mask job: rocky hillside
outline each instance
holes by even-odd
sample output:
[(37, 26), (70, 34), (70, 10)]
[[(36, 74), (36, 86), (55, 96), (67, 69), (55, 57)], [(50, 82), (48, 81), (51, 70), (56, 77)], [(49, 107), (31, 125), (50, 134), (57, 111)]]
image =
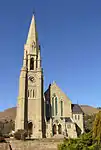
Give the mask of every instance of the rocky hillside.
[[(11, 108), (7, 109), (2, 112), (0, 112), (0, 121), (4, 121), (7, 120), (7, 121), (11, 120), (15, 120), (16, 112), (16, 107)], [(84, 113), (90, 115), (98, 112), (99, 110), (98, 109), (91, 106), (85, 105), (80, 105), (80, 106)]]
[(6, 119), (6, 121), (15, 120), (16, 112), (16, 107), (11, 108), (7, 109), (2, 112), (0, 112), (0, 121), (4, 122)]

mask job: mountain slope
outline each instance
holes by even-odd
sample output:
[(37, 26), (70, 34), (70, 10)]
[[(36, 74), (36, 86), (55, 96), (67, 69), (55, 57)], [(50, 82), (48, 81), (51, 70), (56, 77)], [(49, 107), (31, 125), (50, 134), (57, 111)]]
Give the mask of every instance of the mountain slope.
[(16, 112), (16, 107), (12, 107), (12, 108), (7, 109), (2, 112), (0, 112), (0, 121), (3, 121), (4, 123), (5, 120), (10, 121), (11, 120), (15, 120)]
[[(14, 122), (16, 115), (16, 107), (12, 107), (12, 108), (7, 109), (2, 112), (0, 112), (0, 121), (2, 121), (2, 122), (6, 120), (8, 121), (13, 120)], [(84, 113), (85, 114), (91, 115), (92, 114), (98, 113), (100, 111), (98, 109), (91, 106), (85, 105), (80, 105), (80, 106)]]
[(100, 111), (96, 108), (88, 105), (80, 105), (81, 108), (84, 113), (84, 114), (91, 115), (99, 112)]

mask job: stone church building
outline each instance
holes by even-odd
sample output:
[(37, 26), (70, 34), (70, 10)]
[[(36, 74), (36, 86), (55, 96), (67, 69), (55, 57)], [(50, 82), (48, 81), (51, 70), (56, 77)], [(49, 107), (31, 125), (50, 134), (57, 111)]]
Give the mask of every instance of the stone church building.
[(33, 14), (26, 43), (24, 46), (24, 54), (23, 63), (20, 74), (19, 83), (19, 92), (17, 106), (17, 110), (15, 124), (15, 132), (19, 129), (26, 129), (31, 132), (31, 137), (34, 138), (42, 138), (44, 137), (49, 138), (53, 137), (64, 136), (74, 138), (76, 138), (80, 133), (81, 135), (84, 131), (83, 116), (83, 112), (80, 107), (80, 106), (76, 104), (72, 104), (71, 100), (70, 100), (58, 86), (55, 82), (49, 85), (48, 89), (44, 92), (43, 83), (44, 79), (43, 78), (43, 70), (41, 65), (40, 46), (38, 42), (38, 37), (36, 29), (36, 24), (34, 15)]

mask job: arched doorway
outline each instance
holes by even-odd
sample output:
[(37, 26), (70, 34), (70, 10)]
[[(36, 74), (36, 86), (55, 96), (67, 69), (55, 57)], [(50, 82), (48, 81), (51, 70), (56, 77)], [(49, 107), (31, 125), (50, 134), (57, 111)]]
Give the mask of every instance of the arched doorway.
[(62, 134), (62, 127), (60, 123), (58, 126), (58, 134)]
[(28, 124), (28, 133), (29, 137), (30, 137), (33, 131), (33, 124), (34, 123), (30, 122)]
[(54, 123), (53, 128), (53, 135), (57, 134), (56, 133), (56, 125)]

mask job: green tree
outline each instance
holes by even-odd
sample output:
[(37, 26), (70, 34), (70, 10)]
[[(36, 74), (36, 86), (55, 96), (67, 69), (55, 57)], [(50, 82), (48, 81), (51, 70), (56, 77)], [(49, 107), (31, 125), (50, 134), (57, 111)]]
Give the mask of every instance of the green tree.
[(97, 140), (97, 143), (100, 143), (101, 141), (101, 111), (99, 111), (96, 115), (93, 126), (93, 137), (96, 142)]
[(93, 127), (93, 123), (95, 119), (96, 114), (95, 116), (95, 114), (91, 115), (84, 115), (84, 120), (85, 132), (87, 133), (91, 131)]
[(58, 145), (58, 150), (101, 150), (101, 144), (93, 141), (93, 134), (92, 133), (94, 132), (88, 132), (90, 133), (85, 133), (78, 138), (74, 139), (68, 139), (64, 140), (64, 142)]

